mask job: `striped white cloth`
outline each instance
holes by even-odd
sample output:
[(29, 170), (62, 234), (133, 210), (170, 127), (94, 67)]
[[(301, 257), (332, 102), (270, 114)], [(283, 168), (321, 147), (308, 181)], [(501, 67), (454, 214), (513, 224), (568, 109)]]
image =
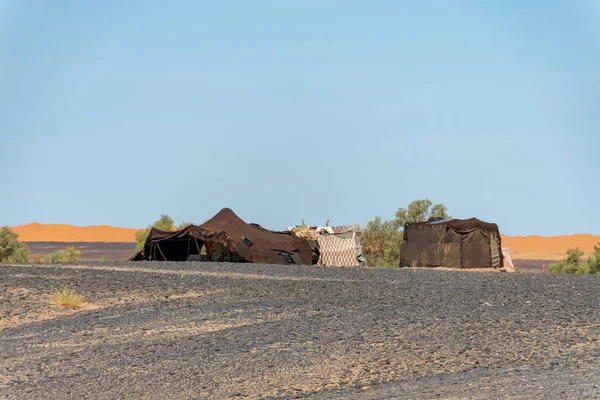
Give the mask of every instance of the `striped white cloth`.
[(358, 266), (360, 265), (357, 259), (357, 253), (356, 242), (354, 238), (343, 239), (333, 235), (327, 235), (325, 236), (319, 236), (317, 240), (320, 248), (320, 256), (318, 265), (329, 266)]

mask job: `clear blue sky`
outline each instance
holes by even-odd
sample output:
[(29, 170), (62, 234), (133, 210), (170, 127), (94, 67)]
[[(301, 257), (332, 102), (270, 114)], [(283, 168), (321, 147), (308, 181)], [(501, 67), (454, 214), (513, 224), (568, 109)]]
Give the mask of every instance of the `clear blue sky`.
[(600, 73), (600, 3), (596, 1), (350, 1), (346, 0), (196, 1), (38, 1), (0, 0), (0, 158), (1, 164), (0, 225), (18, 225), (31, 222), (144, 227), (166, 212), (177, 221), (202, 222), (227, 205), (248, 221), (278, 230), (299, 222), (366, 225), (376, 215), (391, 219), (396, 209), (422, 197), (444, 203), (455, 218), (475, 217), (498, 223), (502, 232), (510, 235), (600, 233)]

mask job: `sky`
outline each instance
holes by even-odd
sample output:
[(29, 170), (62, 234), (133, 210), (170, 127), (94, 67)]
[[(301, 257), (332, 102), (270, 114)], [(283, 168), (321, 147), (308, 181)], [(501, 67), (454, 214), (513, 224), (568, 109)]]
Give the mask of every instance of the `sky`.
[(342, 225), (357, 223), (364, 227), (375, 216), (392, 219), (396, 210), (419, 198), (445, 204), (453, 218), (477, 218), (495, 223), (508, 235), (600, 234), (600, 184), (600, 3), (594, 0), (521, 2), (361, 0), (151, 1), (0, 1), (0, 225), (15, 226), (31, 222), (146, 227), (165, 212), (177, 222), (201, 223), (227, 206), (244, 219), (277, 230), (301, 223)]

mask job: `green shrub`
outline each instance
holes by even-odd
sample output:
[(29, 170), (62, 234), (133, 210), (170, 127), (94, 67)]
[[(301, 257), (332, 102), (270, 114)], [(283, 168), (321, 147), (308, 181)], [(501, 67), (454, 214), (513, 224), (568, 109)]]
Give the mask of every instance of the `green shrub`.
[(46, 256), (45, 261), (48, 263), (56, 263), (63, 262), (63, 254), (61, 251), (57, 250), (50, 254), (51, 255)]
[(162, 214), (159, 220), (156, 221), (150, 226), (147, 229), (136, 232), (136, 250), (141, 250), (143, 247), (146, 239), (152, 227), (165, 231), (172, 231), (174, 222), (172, 218), (165, 214)]
[(442, 204), (434, 204), (428, 199), (412, 201), (406, 209), (400, 208), (396, 211), (394, 220), (384, 221), (377, 215), (374, 220), (369, 221), (361, 236), (361, 243), (368, 266), (389, 267), (398, 267), (400, 256), (400, 249), (403, 239), (403, 232), (405, 223), (410, 222), (418, 222), (425, 221), (431, 217), (450, 219), (446, 207)]
[(582, 258), (584, 253), (579, 247), (567, 250), (567, 256), (562, 260), (549, 266), (549, 273), (576, 274), (600, 274), (600, 242), (594, 246), (595, 253), (591, 257), (584, 261)]
[(49, 263), (71, 262), (75, 262), (80, 261), (81, 257), (81, 252), (73, 246), (69, 246), (64, 250), (60, 251), (58, 250), (52, 253), (46, 257), (45, 261)]
[(77, 250), (74, 246), (70, 246), (65, 249), (63, 253), (64, 257), (64, 262), (76, 262), (81, 260), (81, 254), (79, 250)]
[(599, 243), (594, 246), (594, 253), (587, 261), (589, 273), (592, 274), (600, 274), (600, 243)]
[(102, 255), (100, 258), (100, 261), (103, 262), (107, 262), (108, 260), (107, 256), (106, 255)]
[(0, 262), (14, 263), (29, 262), (30, 253), (26, 245), (18, 241), (19, 235), (11, 230), (7, 225), (0, 230)]

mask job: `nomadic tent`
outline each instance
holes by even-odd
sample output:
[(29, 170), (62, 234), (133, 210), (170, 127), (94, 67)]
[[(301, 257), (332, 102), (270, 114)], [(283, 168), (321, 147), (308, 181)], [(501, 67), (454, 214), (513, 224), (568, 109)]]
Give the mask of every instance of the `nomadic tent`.
[(247, 224), (230, 209), (224, 208), (211, 219), (199, 226), (192, 225), (178, 231), (164, 231), (152, 228), (145, 242), (142, 250), (133, 256), (131, 260), (185, 261), (189, 259), (200, 258), (201, 251), (204, 246), (207, 261), (221, 261), (244, 262), (279, 264), (313, 264), (313, 250), (308, 241), (297, 237), (290, 232), (279, 232), (267, 230), (257, 224)]
[(404, 240), (401, 247), (400, 256), (400, 267), (442, 267), (469, 269), (474, 268), (503, 268), (503, 257), (500, 233), (497, 224), (484, 222), (474, 218), (462, 220), (458, 219), (442, 220), (431, 219), (426, 222), (414, 223), (406, 223), (404, 230)]
[(363, 255), (360, 241), (361, 233), (359, 225), (335, 226), (304, 226), (288, 228), (298, 236), (308, 238), (316, 241), (318, 245), (320, 255), (317, 264), (324, 266), (362, 266), (366, 265), (366, 261)]

